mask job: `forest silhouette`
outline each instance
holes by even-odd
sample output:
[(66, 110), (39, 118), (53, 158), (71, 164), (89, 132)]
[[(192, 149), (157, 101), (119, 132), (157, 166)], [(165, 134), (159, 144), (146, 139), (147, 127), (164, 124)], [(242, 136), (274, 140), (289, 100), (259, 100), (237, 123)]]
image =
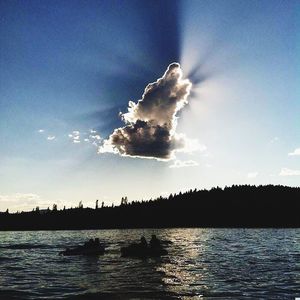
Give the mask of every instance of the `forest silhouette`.
[(0, 230), (57, 230), (90, 229), (137, 228), (161, 228), (184, 227), (230, 227), (234, 228), (245, 227), (263, 227), (292, 228), (300, 227), (299, 213), (300, 209), (300, 187), (294, 187), (266, 185), (267, 186), (234, 185), (223, 189), (218, 187), (208, 190), (192, 190), (183, 193), (173, 194), (167, 197), (160, 197), (153, 200), (128, 202), (127, 197), (123, 197), (119, 206), (105, 206), (103, 202), (99, 208), (97, 199), (94, 208), (84, 208), (82, 200), (76, 208), (64, 208), (58, 211), (56, 203), (51, 209), (41, 210), (37, 207), (29, 212), (9, 213), (9, 210), (0, 213)]

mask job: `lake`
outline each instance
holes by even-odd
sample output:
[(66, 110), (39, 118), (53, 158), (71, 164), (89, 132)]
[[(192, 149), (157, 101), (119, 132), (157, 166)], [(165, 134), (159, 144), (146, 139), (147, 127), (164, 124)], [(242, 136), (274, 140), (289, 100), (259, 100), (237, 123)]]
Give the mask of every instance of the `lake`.
[[(24, 232), (0, 232), (0, 299), (6, 299), (151, 299), (293, 299), (300, 296), (300, 230), (295, 229), (131, 229), (125, 230), (46, 231)], [(142, 234), (148, 239), (155, 233), (160, 239), (173, 241), (168, 247), (169, 254), (163, 258), (145, 260), (120, 257), (120, 247), (139, 240)], [(82, 244), (86, 239), (98, 237), (107, 245), (107, 254), (99, 257), (86, 257), (82, 256), (68, 257), (59, 256), (58, 253), (66, 247)]]

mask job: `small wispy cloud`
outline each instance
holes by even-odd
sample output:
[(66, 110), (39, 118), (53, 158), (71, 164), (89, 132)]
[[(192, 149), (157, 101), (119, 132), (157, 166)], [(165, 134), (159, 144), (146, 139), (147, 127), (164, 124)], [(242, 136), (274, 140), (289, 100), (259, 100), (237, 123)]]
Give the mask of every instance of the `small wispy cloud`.
[(14, 193), (16, 194), (4, 195), (0, 195), (0, 209), (5, 211), (7, 207), (8, 208), (12, 211), (22, 210), (26, 210), (31, 209), (37, 205), (39, 205), (42, 201), (40, 196), (36, 194), (30, 193)]
[(98, 134), (96, 130), (92, 129), (91, 129), (87, 131), (81, 132), (77, 130), (72, 131), (72, 133), (68, 134), (68, 136), (72, 141), (73, 143), (78, 144), (82, 141), (81, 140), (87, 143), (91, 143), (91, 145), (98, 147), (100, 146), (102, 139), (100, 135)]
[(253, 179), (257, 177), (258, 173), (259, 172), (249, 172), (247, 175), (247, 176), (249, 179)]
[(10, 212), (23, 211), (30, 211), (38, 206), (41, 209), (45, 209), (48, 207), (52, 207), (53, 203), (55, 203), (61, 207), (65, 206), (63, 205), (72, 206), (74, 202), (62, 199), (56, 199), (54, 202), (46, 199), (39, 195), (34, 193), (14, 193), (12, 194), (0, 194), (0, 211), (4, 211), (8, 208)]
[(92, 145), (98, 147), (102, 144), (102, 139), (100, 135), (99, 134), (98, 135), (96, 130), (90, 130), (90, 134), (91, 133), (88, 138), (89, 142), (91, 142)]
[(73, 133), (68, 134), (68, 136), (72, 141), (74, 143), (80, 143), (80, 132), (78, 130), (74, 130), (74, 131), (71, 132)]
[[(85, 131), (74, 130), (70, 133), (66, 135), (74, 144), (79, 144), (82, 142), (88, 143), (98, 148), (101, 144), (103, 140), (96, 130), (92, 129)], [(46, 139), (49, 141), (52, 141), (56, 139), (56, 135), (48, 135)], [(40, 133), (42, 134), (46, 131), (44, 129), (40, 129), (36, 131)], [(66, 136), (65, 133), (63, 136)]]
[(89, 138), (96, 140), (101, 140), (101, 139), (100, 135), (90, 135)]
[(289, 156), (300, 156), (300, 148), (296, 148), (293, 152), (288, 153)]
[(172, 168), (176, 168), (189, 167), (193, 167), (198, 166), (198, 163), (195, 161), (191, 160), (183, 161), (179, 160), (175, 160), (173, 164), (168, 167)]
[(279, 176), (300, 176), (300, 170), (295, 170), (287, 168), (282, 168), (280, 174), (279, 172)]

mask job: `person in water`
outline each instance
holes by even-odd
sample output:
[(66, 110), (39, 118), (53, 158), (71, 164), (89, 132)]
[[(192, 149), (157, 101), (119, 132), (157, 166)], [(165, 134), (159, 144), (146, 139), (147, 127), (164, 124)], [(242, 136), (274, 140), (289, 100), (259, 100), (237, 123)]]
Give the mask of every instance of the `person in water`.
[(84, 247), (89, 248), (94, 247), (96, 244), (96, 239), (95, 241), (92, 239), (88, 240), (90, 241), (84, 243)]
[(142, 236), (140, 241), (140, 245), (144, 248), (147, 248), (148, 246), (148, 244), (144, 236)]
[(84, 247), (89, 248), (96, 247), (100, 246), (100, 242), (99, 238), (95, 238), (95, 240), (91, 239), (89, 239), (89, 241), (84, 243)]
[(152, 235), (150, 242), (150, 247), (153, 249), (161, 248), (161, 244), (160, 240), (155, 236), (157, 235)]

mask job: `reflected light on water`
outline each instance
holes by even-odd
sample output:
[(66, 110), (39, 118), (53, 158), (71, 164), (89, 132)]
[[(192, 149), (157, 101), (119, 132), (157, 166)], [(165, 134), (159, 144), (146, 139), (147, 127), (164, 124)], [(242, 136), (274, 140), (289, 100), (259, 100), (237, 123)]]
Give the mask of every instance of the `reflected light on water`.
[[(164, 276), (162, 279), (168, 290), (173, 293), (178, 293), (184, 289), (185, 293), (189, 294), (193, 286), (197, 286), (198, 282), (203, 281), (205, 275), (204, 272), (208, 270), (203, 265), (195, 264), (196, 261), (201, 261), (201, 256), (205, 255), (206, 250), (205, 245), (206, 241), (212, 237), (213, 233), (210, 231), (194, 229), (189, 229), (184, 232), (176, 230), (171, 231), (168, 237), (175, 244), (174, 251), (170, 257), (170, 261), (162, 264), (162, 266), (158, 267), (158, 271), (163, 272)], [(197, 298), (201, 296), (197, 291), (196, 294)], [(206, 289), (206, 285), (202, 285), (202, 289)]]
[[(294, 229), (153, 229), (136, 229), (132, 230), (59, 231), (35, 232), (0, 232), (0, 298), (7, 299), (17, 296), (23, 299), (37, 299), (42, 298), (53, 299), (79, 296), (83, 299), (89, 295), (96, 295), (105, 299), (116, 299), (116, 295), (121, 299), (197, 299), (203, 297), (234, 299), (290, 299), (295, 295), (299, 286), (299, 266), (298, 261), (300, 256), (299, 239), (299, 231)], [(167, 247), (169, 255), (156, 259), (133, 259), (120, 257), (120, 246), (139, 240), (143, 234), (148, 240), (154, 233), (161, 239), (173, 242)], [(107, 246), (107, 253), (99, 258), (91, 257), (62, 257), (57, 254), (64, 248), (81, 243), (93, 237), (99, 237)]]

